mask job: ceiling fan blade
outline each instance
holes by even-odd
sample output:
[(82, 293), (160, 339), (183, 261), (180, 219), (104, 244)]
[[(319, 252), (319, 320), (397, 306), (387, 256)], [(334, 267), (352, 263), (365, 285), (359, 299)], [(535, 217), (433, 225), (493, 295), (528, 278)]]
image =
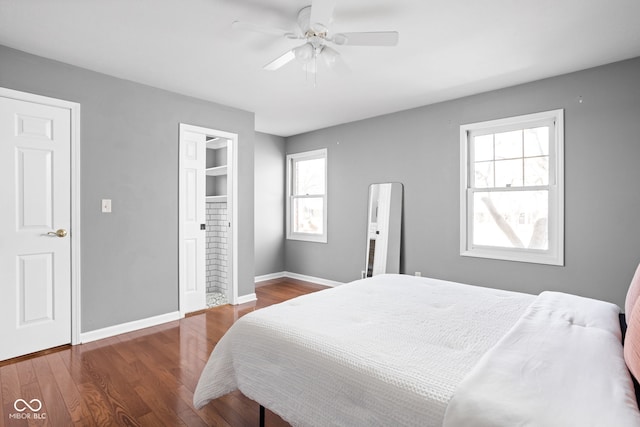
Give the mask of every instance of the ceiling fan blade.
[(265, 34), (277, 36), (284, 36), (288, 38), (299, 38), (298, 36), (289, 31), (278, 28), (267, 27), (251, 23), (240, 21), (234, 21), (232, 24), (232, 28), (236, 30), (255, 32)]
[(336, 0), (312, 0), (310, 19), (310, 28), (311, 28), (317, 31), (328, 30), (328, 27), (332, 21), (333, 13), (336, 4)]
[(399, 33), (395, 31), (385, 31), (383, 32), (361, 32), (341, 33), (335, 34), (332, 38), (333, 42), (338, 45), (371, 46), (394, 46), (398, 44), (399, 37)]
[(272, 71), (276, 70), (280, 68), (295, 58), (295, 54), (293, 50), (290, 50), (285, 53), (274, 60), (270, 62), (263, 67), (266, 70)]

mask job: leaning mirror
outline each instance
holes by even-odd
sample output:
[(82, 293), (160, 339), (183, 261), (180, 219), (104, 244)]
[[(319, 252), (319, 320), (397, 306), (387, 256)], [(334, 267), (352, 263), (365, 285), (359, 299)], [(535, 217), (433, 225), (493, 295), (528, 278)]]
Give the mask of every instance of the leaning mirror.
[(368, 207), (366, 265), (365, 271), (367, 277), (385, 273), (400, 273), (401, 224), (402, 220), (403, 185), (399, 183), (370, 184)]

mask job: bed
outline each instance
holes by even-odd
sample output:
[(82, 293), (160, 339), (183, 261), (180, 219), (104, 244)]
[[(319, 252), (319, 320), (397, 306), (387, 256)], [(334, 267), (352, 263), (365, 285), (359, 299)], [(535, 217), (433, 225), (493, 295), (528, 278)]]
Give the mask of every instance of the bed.
[(640, 426), (640, 418), (631, 377), (624, 358), (617, 305), (555, 292), (544, 292), (537, 296), (406, 275), (379, 275), (297, 298), (250, 313), (238, 320), (218, 342), (202, 373), (193, 398), (196, 408), (237, 389), (295, 426), (428, 426), (597, 425)]

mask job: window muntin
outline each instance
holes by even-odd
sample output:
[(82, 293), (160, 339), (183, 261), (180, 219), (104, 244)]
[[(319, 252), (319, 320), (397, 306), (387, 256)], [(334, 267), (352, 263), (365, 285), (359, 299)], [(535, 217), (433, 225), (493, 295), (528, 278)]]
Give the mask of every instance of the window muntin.
[(472, 131), (470, 144), (473, 148), (473, 161), (472, 166), (474, 179), (472, 186), (476, 188), (534, 186), (549, 184), (549, 135), (554, 125), (550, 124), (533, 128), (525, 128), (513, 131), (474, 135)]
[(287, 210), (287, 238), (291, 239), (323, 242), (327, 241), (326, 219), (327, 209), (326, 178), (327, 162), (326, 149), (287, 155), (287, 175), (288, 187)]
[(563, 193), (562, 189), (563, 117), (562, 110), (547, 112), (461, 126), (461, 255), (561, 265), (563, 261)]

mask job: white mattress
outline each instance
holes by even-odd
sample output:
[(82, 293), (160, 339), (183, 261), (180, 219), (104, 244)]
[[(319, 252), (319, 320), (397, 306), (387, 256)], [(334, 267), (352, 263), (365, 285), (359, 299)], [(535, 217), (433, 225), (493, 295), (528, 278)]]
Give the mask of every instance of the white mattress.
[(201, 407), (209, 401), (236, 389), (278, 414), (293, 425), (316, 426), (338, 425), (351, 426), (440, 426), (448, 403), (458, 385), (485, 352), (495, 344), (515, 323), (535, 297), (531, 295), (471, 286), (445, 281), (401, 275), (381, 275), (301, 297), (248, 314), (234, 324), (216, 346), (202, 374), (194, 396), (195, 407)]

